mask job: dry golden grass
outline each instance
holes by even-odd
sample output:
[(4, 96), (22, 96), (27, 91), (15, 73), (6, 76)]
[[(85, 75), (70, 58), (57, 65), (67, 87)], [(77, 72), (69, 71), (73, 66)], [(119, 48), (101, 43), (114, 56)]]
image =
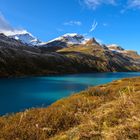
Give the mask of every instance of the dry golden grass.
[(73, 95), (68, 98), (60, 100), (47, 108), (43, 108), (27, 110), (23, 112), (7, 116), (0, 117), (0, 140), (62, 140), (131, 140), (140, 140), (140, 78), (132, 78), (130, 79), (124, 79), (112, 82), (112, 83), (95, 87), (92, 87), (80, 93)]
[(58, 52), (60, 53), (65, 52), (79, 52), (87, 54), (93, 54), (94, 56), (94, 51), (96, 51), (95, 54), (98, 55), (97, 52), (101, 53), (99, 54), (104, 54), (102, 53), (104, 50), (101, 46), (97, 45), (87, 44), (88, 45), (83, 45), (73, 46), (67, 47), (57, 51)]

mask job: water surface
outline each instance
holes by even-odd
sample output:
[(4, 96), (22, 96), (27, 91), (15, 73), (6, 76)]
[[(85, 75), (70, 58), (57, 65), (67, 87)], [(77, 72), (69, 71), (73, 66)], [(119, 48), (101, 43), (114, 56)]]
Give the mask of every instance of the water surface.
[(40, 77), (16, 78), (6, 79), (0, 79), (0, 115), (2, 115), (8, 113), (23, 111), (25, 109), (33, 107), (43, 107), (47, 106), (51, 104), (57, 100), (68, 96), (76, 92), (78, 92), (85, 89), (90, 86), (103, 84), (122, 78), (129, 77), (133, 77), (140, 76), (140, 72), (128, 72), (124, 73), (102, 73), (82, 74), (67, 75), (61, 76)]

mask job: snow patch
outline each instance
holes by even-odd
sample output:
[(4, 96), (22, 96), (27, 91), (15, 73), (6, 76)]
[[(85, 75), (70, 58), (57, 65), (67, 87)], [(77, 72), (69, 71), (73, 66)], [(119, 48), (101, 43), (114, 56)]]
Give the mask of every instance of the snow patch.
[(78, 44), (85, 44), (88, 40), (89, 42), (89, 38), (86, 38), (82, 35), (80, 35), (76, 33), (69, 33), (65, 34), (59, 37), (49, 41), (49, 42), (46, 43), (50, 43), (54, 41), (58, 41), (67, 42), (65, 43), (73, 45)]
[(11, 33), (11, 34), (8, 36), (17, 40), (19, 40), (24, 43), (30, 45), (37, 45), (42, 42), (40, 41), (30, 33), (25, 30), (21, 31), (19, 31)]

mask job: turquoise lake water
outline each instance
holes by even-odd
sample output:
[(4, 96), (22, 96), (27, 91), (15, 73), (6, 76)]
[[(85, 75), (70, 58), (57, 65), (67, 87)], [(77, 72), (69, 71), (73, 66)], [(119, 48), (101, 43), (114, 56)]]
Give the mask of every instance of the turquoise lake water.
[(82, 74), (67, 75), (61, 76), (40, 77), (16, 78), (4, 79), (0, 79), (0, 115), (4, 115), (4, 114), (22, 111), (28, 108), (37, 107), (45, 107), (51, 104), (57, 100), (63, 98), (80, 91), (86, 89), (86, 88), (91, 86), (103, 84), (122, 78), (129, 77), (133, 77), (140, 76), (140, 72), (126, 72), (124, 73), (102, 73)]

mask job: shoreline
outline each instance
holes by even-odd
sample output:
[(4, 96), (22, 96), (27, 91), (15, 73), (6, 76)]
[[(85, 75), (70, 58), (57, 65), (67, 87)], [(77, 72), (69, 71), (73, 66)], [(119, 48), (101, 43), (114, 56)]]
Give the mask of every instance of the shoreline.
[(140, 71), (104, 71), (100, 72), (96, 71), (97, 72), (92, 71), (94, 72), (81, 72), (67, 73), (60, 73), (46, 74), (40, 74), (26, 75), (16, 75), (4, 76), (0, 76), (0, 79), (4, 79), (17, 78), (26, 78), (39, 77), (43, 77), (58, 76), (73, 75), (80, 74), (85, 74), (100, 73), (121, 73), (130, 72), (131, 73), (136, 72), (140, 72)]
[[(129, 135), (137, 137), (139, 136), (139, 121), (133, 119), (133, 114), (137, 118), (140, 114), (139, 110), (140, 88), (140, 77), (136, 77), (132, 78), (125, 78), (121, 79), (105, 84), (97, 86), (92, 87), (63, 99), (59, 100), (46, 108), (34, 108), (23, 111), (25, 112), (21, 112), (14, 114), (0, 117), (0, 138), (14, 138), (12, 139), (18, 138), (20, 139), (24, 137), (28, 139), (33, 140), (38, 137), (43, 139), (41, 140), (50, 139), (57, 140), (66, 137), (68, 140), (73, 133), (73, 138), (84, 138), (86, 134), (89, 138), (96, 138), (96, 133), (98, 133), (99, 138), (108, 138), (110, 134), (119, 139), (120, 137), (124, 139), (129, 138)], [(112, 128), (116, 130), (112, 133)], [(92, 131), (96, 132), (91, 135)], [(120, 131), (125, 133), (119, 134)], [(136, 127), (132, 126), (136, 123)], [(106, 136), (104, 132), (108, 132)], [(36, 136), (38, 130), (40, 131)], [(128, 123), (130, 125), (124, 125)], [(130, 133), (128, 129), (131, 129)], [(122, 129), (119, 127), (122, 126)]]

